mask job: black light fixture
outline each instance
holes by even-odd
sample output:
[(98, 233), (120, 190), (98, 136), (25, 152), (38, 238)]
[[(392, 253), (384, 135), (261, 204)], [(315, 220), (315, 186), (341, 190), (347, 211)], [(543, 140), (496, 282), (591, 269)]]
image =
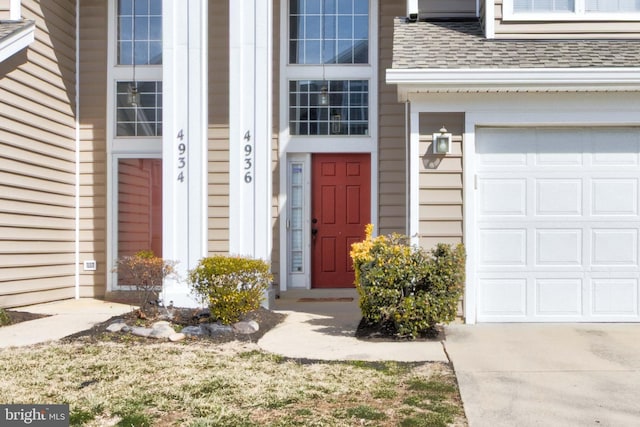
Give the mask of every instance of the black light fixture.
[(452, 135), (447, 130), (444, 125), (439, 132), (433, 134), (433, 154), (449, 154), (451, 147), (451, 141)]
[(319, 96), (319, 105), (322, 106), (328, 106), (329, 104), (329, 96), (327, 87), (326, 83), (325, 85), (324, 83)]

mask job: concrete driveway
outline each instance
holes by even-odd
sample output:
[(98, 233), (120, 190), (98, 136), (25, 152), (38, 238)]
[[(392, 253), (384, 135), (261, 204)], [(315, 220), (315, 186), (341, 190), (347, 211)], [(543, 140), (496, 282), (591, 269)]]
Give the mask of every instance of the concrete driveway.
[(455, 369), (466, 413), (471, 427), (496, 426), (640, 426), (640, 324), (484, 324), (471, 326), (453, 325), (447, 328), (445, 347)]

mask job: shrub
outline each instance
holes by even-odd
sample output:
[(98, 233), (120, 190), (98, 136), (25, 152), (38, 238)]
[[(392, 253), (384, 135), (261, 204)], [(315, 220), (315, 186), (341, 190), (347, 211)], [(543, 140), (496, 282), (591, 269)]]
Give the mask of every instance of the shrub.
[(119, 274), (119, 278), (122, 284), (132, 286), (136, 289), (138, 295), (140, 310), (144, 313), (147, 309), (150, 302), (158, 300), (159, 293), (162, 289), (163, 280), (168, 276), (176, 274), (175, 266), (177, 262), (166, 260), (157, 256), (150, 250), (141, 250), (131, 256), (126, 256), (120, 257), (116, 262), (116, 267), (112, 270)]
[(230, 324), (238, 321), (243, 315), (260, 307), (264, 292), (268, 289), (272, 280), (269, 266), (265, 261), (255, 259), (217, 255), (212, 257), (202, 258), (197, 267), (189, 272), (189, 281), (196, 295), (200, 298), (202, 302), (209, 305), (212, 316), (224, 324)]
[(462, 245), (455, 246), (440, 244), (430, 251), (410, 245), (408, 237), (396, 234), (372, 238), (373, 225), (368, 225), (366, 231), (366, 240), (353, 244), (351, 254), (356, 275), (356, 287), (360, 296), (360, 306), (365, 322), (371, 325), (376, 325), (392, 334), (402, 337), (416, 338), (431, 333), (437, 324), (450, 322), (455, 319), (459, 299), (461, 295), (464, 281), (465, 253)]
[(6, 326), (11, 324), (12, 322), (10, 317), (9, 316), (9, 315), (4, 309), (0, 308), (0, 326)]

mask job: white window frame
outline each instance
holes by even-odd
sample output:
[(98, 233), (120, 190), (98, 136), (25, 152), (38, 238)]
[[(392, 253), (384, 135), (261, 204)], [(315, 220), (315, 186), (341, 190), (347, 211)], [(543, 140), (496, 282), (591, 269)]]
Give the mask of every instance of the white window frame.
[[(310, 162), (311, 155), (315, 153), (370, 153), (371, 171), (371, 222), (378, 225), (378, 94), (379, 86), (378, 77), (379, 45), (378, 41), (379, 9), (380, 0), (370, 0), (369, 21), (369, 64), (289, 64), (289, 0), (280, 0), (280, 40), (279, 129), (279, 161), (281, 165), (288, 165), (288, 158), (298, 155), (307, 156)], [(369, 135), (323, 135), (319, 136), (291, 135), (289, 131), (289, 80), (369, 80)], [(289, 186), (288, 175), (288, 167), (281, 167), (278, 192), (279, 211), (281, 215), (280, 228), (280, 290), (283, 291), (304, 285), (298, 278), (292, 283), (289, 273), (288, 231), (286, 225), (288, 220), (287, 195)], [(305, 255), (305, 265), (309, 265), (305, 273), (304, 289), (311, 289), (311, 271), (310, 265), (311, 249)], [(306, 222), (304, 234), (310, 236), (310, 222)], [(311, 170), (309, 162), (309, 175)]]
[[(117, 175), (118, 159), (123, 158), (162, 158), (162, 136), (140, 137), (117, 137), (116, 104), (116, 85), (118, 81), (133, 81), (133, 65), (117, 65), (117, 0), (109, 0), (108, 10), (107, 83), (106, 145), (107, 149), (107, 192), (106, 257), (108, 266), (114, 265), (118, 255), (118, 206)], [(136, 65), (135, 70), (136, 81), (163, 81), (163, 64), (157, 65)], [(107, 291), (125, 290), (129, 287), (118, 287), (117, 282), (117, 273), (110, 273), (107, 282)], [(166, 88), (163, 83), (163, 93)]]
[(575, 0), (575, 10), (572, 12), (514, 12), (514, 0), (503, 0), (503, 20), (508, 21), (640, 21), (640, 13), (618, 12), (586, 12), (586, 0)]

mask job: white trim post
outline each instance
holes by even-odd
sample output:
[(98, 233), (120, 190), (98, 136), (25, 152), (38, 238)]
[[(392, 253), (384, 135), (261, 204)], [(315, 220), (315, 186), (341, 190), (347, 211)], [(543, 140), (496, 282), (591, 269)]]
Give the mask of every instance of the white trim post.
[(9, 19), (17, 21), (17, 20), (21, 20), (21, 0), (10, 0), (10, 8)]
[(186, 307), (194, 307), (199, 304), (191, 295), (190, 289), (186, 282), (188, 270), (194, 268), (202, 257), (206, 255), (206, 213), (207, 207), (205, 182), (206, 178), (208, 113), (207, 108), (208, 93), (207, 86), (207, 0), (187, 0), (183, 2), (164, 0), (163, 5), (163, 164), (163, 258), (177, 261), (178, 277), (165, 280), (163, 291), (163, 303)]
[(230, 4), (230, 190), (229, 251), (234, 254), (270, 260), (272, 244), (271, 239), (272, 172), (271, 161), (272, 117), (272, 56), (273, 10), (271, 1), (257, 0), (233, 0)]
[(407, 0), (407, 17), (411, 19), (418, 19), (419, 15), (419, 4), (418, 0)]
[(419, 245), (420, 241), (420, 157), (419, 149), (420, 143), (420, 135), (419, 128), (420, 126), (419, 111), (414, 111), (414, 106), (410, 103), (410, 145), (409, 150), (410, 162), (409, 166), (410, 170), (409, 213), (409, 234), (412, 244)]

